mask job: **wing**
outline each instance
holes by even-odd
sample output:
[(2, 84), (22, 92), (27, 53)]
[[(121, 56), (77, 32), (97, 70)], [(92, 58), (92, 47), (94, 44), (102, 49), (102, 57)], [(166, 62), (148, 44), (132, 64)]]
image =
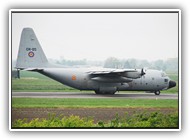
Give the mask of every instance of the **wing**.
[(106, 75), (119, 74), (120, 75), (121, 74), (125, 74), (127, 72), (137, 72), (137, 70), (129, 70), (119, 69), (116, 69), (112, 70), (107, 70), (93, 71), (89, 71), (86, 73), (93, 75)]
[(109, 70), (93, 71), (88, 71), (87, 73), (91, 76), (91, 80), (102, 82), (117, 83), (121, 83), (126, 82), (126, 83), (130, 82), (134, 79), (140, 78), (142, 75), (141, 71), (137, 70), (129, 69), (130, 70), (122, 69), (116, 69), (114, 70)]

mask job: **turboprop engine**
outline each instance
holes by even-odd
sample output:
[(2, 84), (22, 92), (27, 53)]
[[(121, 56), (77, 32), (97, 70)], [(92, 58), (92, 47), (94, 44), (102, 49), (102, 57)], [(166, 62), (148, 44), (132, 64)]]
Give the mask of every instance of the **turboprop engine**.
[(141, 71), (127, 72), (125, 76), (128, 78), (136, 79), (141, 77), (141, 76), (145, 75), (145, 71), (142, 67)]

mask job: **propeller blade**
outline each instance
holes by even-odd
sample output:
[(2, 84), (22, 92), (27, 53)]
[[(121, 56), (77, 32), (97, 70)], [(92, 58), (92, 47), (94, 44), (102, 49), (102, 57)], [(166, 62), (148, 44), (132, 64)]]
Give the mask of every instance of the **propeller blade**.
[(143, 68), (141, 70), (141, 76), (142, 76), (146, 74)]

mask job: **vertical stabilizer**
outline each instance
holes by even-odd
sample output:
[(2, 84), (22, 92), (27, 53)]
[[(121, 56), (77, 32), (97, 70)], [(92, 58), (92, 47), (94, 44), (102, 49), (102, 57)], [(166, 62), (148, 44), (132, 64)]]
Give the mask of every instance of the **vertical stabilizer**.
[(35, 34), (33, 30), (34, 29), (28, 28), (24, 28), (22, 32), (20, 41), (19, 50), (17, 58), (16, 68), (18, 69), (35, 68), (39, 68), (48, 67), (48, 61), (43, 51)]

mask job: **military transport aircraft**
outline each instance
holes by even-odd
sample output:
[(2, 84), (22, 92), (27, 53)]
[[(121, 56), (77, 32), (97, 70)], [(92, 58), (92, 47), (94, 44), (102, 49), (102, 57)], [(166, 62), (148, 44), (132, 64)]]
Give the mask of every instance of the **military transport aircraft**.
[(148, 70), (142, 69), (112, 69), (104, 68), (100, 69), (84, 68), (65, 68), (60, 66), (54, 65), (49, 63), (44, 53), (34, 32), (32, 28), (24, 28), (21, 35), (19, 50), (17, 60), (16, 67), (18, 70), (22, 70), (33, 71), (38, 72), (55, 80), (65, 85), (81, 90), (93, 90), (97, 94), (113, 94), (117, 91), (142, 91), (153, 92), (157, 95), (159, 95), (161, 90), (165, 90), (176, 86), (176, 82), (171, 80), (166, 74), (162, 71), (147, 69)]

